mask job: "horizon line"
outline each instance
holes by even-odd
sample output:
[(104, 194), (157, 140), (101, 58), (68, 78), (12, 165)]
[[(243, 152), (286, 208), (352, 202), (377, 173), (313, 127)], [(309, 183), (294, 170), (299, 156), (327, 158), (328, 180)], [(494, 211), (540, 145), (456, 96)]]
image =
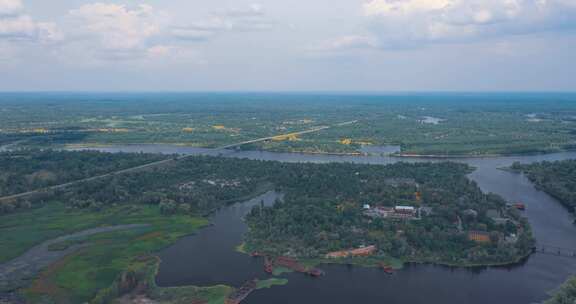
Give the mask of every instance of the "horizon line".
[(576, 90), (571, 91), (565, 90), (471, 90), (400, 90), (396, 91), (392, 90), (383, 91), (371, 90), (6, 90), (4, 91), (0, 90), (0, 94), (164, 94), (231, 94), (336, 94), (353, 95), (380, 94), (384, 95), (393, 94), (501, 94), (505, 93), (512, 94), (576, 94)]

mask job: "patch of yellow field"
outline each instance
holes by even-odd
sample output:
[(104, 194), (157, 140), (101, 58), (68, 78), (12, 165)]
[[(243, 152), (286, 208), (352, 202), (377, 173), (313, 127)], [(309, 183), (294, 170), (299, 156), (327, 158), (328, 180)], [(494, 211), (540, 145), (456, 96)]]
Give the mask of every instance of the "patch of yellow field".
[(276, 136), (271, 139), (274, 141), (298, 141), (299, 139), (297, 134), (285, 134), (287, 135), (282, 135)]

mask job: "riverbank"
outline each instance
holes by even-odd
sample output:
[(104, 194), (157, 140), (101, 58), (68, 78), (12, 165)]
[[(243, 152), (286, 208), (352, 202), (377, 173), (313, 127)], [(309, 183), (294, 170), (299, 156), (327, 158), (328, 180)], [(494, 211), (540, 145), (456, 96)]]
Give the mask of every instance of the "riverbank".
[(535, 185), (536, 189), (543, 191), (556, 199), (565, 206), (568, 211), (573, 214), (576, 210), (575, 191), (576, 182), (573, 180), (576, 173), (576, 160), (563, 160), (565, 161), (543, 163), (541, 162), (529, 164), (524, 164), (516, 163), (508, 169), (523, 174)]
[[(357, 258), (337, 259), (313, 258), (295, 259), (300, 263), (310, 269), (317, 268), (321, 269), (323, 265), (345, 265), (372, 268), (382, 268), (383, 265), (396, 271), (401, 270), (410, 264), (441, 266), (455, 269), (459, 268), (470, 269), (483, 269), (489, 267), (503, 267), (507, 268), (522, 265), (534, 252), (530, 252), (509, 261), (503, 262), (496, 262), (474, 263), (465, 262), (461, 263), (453, 263), (424, 259), (408, 259), (389, 257), (377, 257)], [(295, 271), (285, 267), (275, 267), (273, 270), (273, 276), (279, 276), (285, 273), (290, 273)], [(244, 245), (237, 246), (237, 251), (243, 253), (247, 254)]]
[[(151, 255), (149, 256), (142, 256), (134, 259), (124, 272), (116, 279), (112, 285), (105, 289), (101, 290), (95, 298), (89, 303), (94, 304), (104, 304), (113, 301), (120, 304), (125, 303), (134, 303), (133, 299), (137, 299), (141, 302), (155, 302), (177, 304), (202, 303), (213, 304), (220, 304), (225, 303), (227, 298), (231, 296), (240, 286), (234, 287), (226, 285), (218, 285), (207, 287), (191, 286), (169, 287), (159, 287), (155, 281), (161, 262), (160, 258), (156, 256)], [(262, 280), (255, 280), (255, 284), (254, 291), (271, 288), (288, 284), (288, 279), (273, 278)]]
[(130, 225), (123, 225), (95, 228), (56, 238), (52, 240), (46, 241), (39, 245), (30, 248), (27, 252), (8, 262), (0, 265), (0, 292), (5, 291), (12, 291), (26, 286), (30, 280), (34, 279), (40, 271), (59, 260), (76, 252), (88, 246), (86, 238), (96, 234), (127, 230), (139, 229), (148, 227), (148, 225), (142, 224), (134, 224)]
[[(22, 286), (13, 284), (20, 282), (28, 286), (19, 292), (28, 303), (40, 302), (49, 297), (60, 303), (83, 303), (92, 299), (97, 291), (105, 288), (130, 265), (133, 258), (149, 252), (155, 252), (167, 247), (183, 237), (195, 232), (209, 223), (206, 219), (181, 215), (167, 216), (161, 215), (157, 207), (128, 205), (108, 208), (97, 212), (69, 209), (57, 202), (50, 202), (46, 206), (29, 211), (3, 216), (0, 228), (0, 243), (2, 247), (0, 254), (0, 262), (15, 259), (19, 261), (27, 257), (26, 251), (37, 252), (35, 245), (49, 256), (57, 259), (57, 263), (52, 259), (45, 263), (39, 264), (31, 271), (23, 271), (15, 273), (21, 276), (26, 275), (23, 281), (16, 281), (8, 274), (13, 273), (14, 267), (0, 268), (0, 285), (5, 287), (0, 292), (11, 292)], [(121, 229), (113, 227), (128, 228), (133, 229)], [(6, 279), (3, 285), (2, 278)], [(40, 261), (34, 257), (35, 262)], [(55, 240), (42, 243), (51, 239)]]
[(572, 276), (562, 285), (553, 292), (551, 298), (542, 304), (571, 304), (576, 302), (576, 276)]
[[(557, 153), (576, 151), (575, 149), (554, 149), (549, 151), (533, 152), (517, 153), (513, 152), (509, 153), (490, 153), (450, 154), (449, 151), (444, 154), (410, 153), (411, 152), (397, 152), (385, 153), (357, 151), (351, 152), (317, 151), (296, 150), (288, 149), (281, 149), (276, 148), (272, 149), (254, 149), (249, 151), (257, 152), (284, 153), (308, 155), (345, 156), (381, 156), (411, 159), (461, 159), (511, 157), (519, 157), (545, 155)], [(171, 143), (152, 142), (148, 143), (124, 143), (120, 144), (114, 143), (97, 143), (75, 144), (66, 144), (63, 149), (75, 150), (88, 149), (113, 149), (119, 146), (133, 147), (136, 148), (140, 146), (150, 146), (160, 148), (164, 148), (169, 147), (198, 149), (199, 152), (210, 152), (218, 151), (217, 147), (187, 143)], [(176, 150), (174, 153), (178, 153)]]
[[(121, 145), (126, 146), (167, 146), (186, 147), (204, 149), (216, 149), (213, 147), (208, 146), (190, 143), (177, 142), (171, 143), (173, 142), (148, 142), (150, 143), (142, 142), (136, 142), (132, 143), (121, 143)], [(93, 143), (83, 143), (67, 144), (63, 145), (64, 148), (72, 150), (76, 149), (95, 148), (104, 148), (113, 147), (119, 145), (119, 143), (109, 142), (110, 143), (102, 142), (95, 142)]]
[(572, 152), (576, 151), (575, 149), (560, 149), (556, 150), (552, 150), (547, 152), (537, 152), (515, 153), (497, 153), (475, 154), (424, 154), (402, 153), (391, 154), (390, 156), (402, 158), (410, 158), (433, 159), (461, 159), (480, 158), (478, 159), (487, 158), (512, 157), (522, 157), (533, 156), (546, 155), (565, 152)]

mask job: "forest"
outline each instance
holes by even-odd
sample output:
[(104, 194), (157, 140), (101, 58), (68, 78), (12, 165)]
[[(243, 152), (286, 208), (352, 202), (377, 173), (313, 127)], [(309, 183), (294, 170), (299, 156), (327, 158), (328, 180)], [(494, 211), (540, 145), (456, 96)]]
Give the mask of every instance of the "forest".
[(143, 154), (136, 157), (130, 154), (109, 154), (87, 151), (72, 153), (36, 149), (38, 150), (12, 151), (0, 153), (0, 190), (0, 197), (39, 189), (55, 185), (99, 175), (167, 158), (167, 156), (148, 154)]
[[(399, 163), (383, 167), (339, 164), (327, 165), (323, 171), (307, 166), (301, 167), (296, 176), (285, 175), (281, 190), (287, 194), (285, 200), (267, 208), (254, 209), (247, 219), (250, 229), (246, 239), (246, 247), (252, 250), (273, 255), (286, 255), (304, 258), (320, 258), (329, 252), (371, 245), (377, 245), (379, 257), (394, 257), (407, 261), (436, 263), (461, 266), (472, 265), (510, 263), (529, 254), (533, 245), (533, 241), (528, 223), (517, 211), (507, 207), (506, 202), (496, 195), (482, 193), (476, 184), (465, 177), (471, 168), (465, 165), (452, 163), (429, 164), (416, 164)], [(391, 207), (402, 205), (432, 208), (432, 212), (418, 220), (367, 219), (361, 210), (365, 204)], [(479, 244), (468, 239), (467, 231), (484, 231), (490, 235), (490, 242)], [(492, 210), (511, 220), (504, 224), (498, 224), (488, 214)], [(510, 243), (508, 235), (520, 235), (516, 241)], [(417, 191), (421, 197), (415, 197)]]
[(525, 173), (528, 178), (535, 184), (537, 188), (547, 193), (557, 199), (573, 213), (576, 207), (576, 160), (565, 160), (561, 161), (549, 162), (547, 161), (538, 163), (526, 164), (514, 163), (510, 169)]

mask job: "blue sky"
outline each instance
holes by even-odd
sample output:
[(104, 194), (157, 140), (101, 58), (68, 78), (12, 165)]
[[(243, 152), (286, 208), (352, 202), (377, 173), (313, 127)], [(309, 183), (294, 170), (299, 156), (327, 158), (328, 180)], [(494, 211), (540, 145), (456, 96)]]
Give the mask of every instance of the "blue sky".
[(576, 0), (321, 0), (307, 1), (251, 0), (151, 0), (147, 1), (23, 0), (0, 0), (0, 91), (54, 90), (75, 91), (348, 91), (576, 91)]

